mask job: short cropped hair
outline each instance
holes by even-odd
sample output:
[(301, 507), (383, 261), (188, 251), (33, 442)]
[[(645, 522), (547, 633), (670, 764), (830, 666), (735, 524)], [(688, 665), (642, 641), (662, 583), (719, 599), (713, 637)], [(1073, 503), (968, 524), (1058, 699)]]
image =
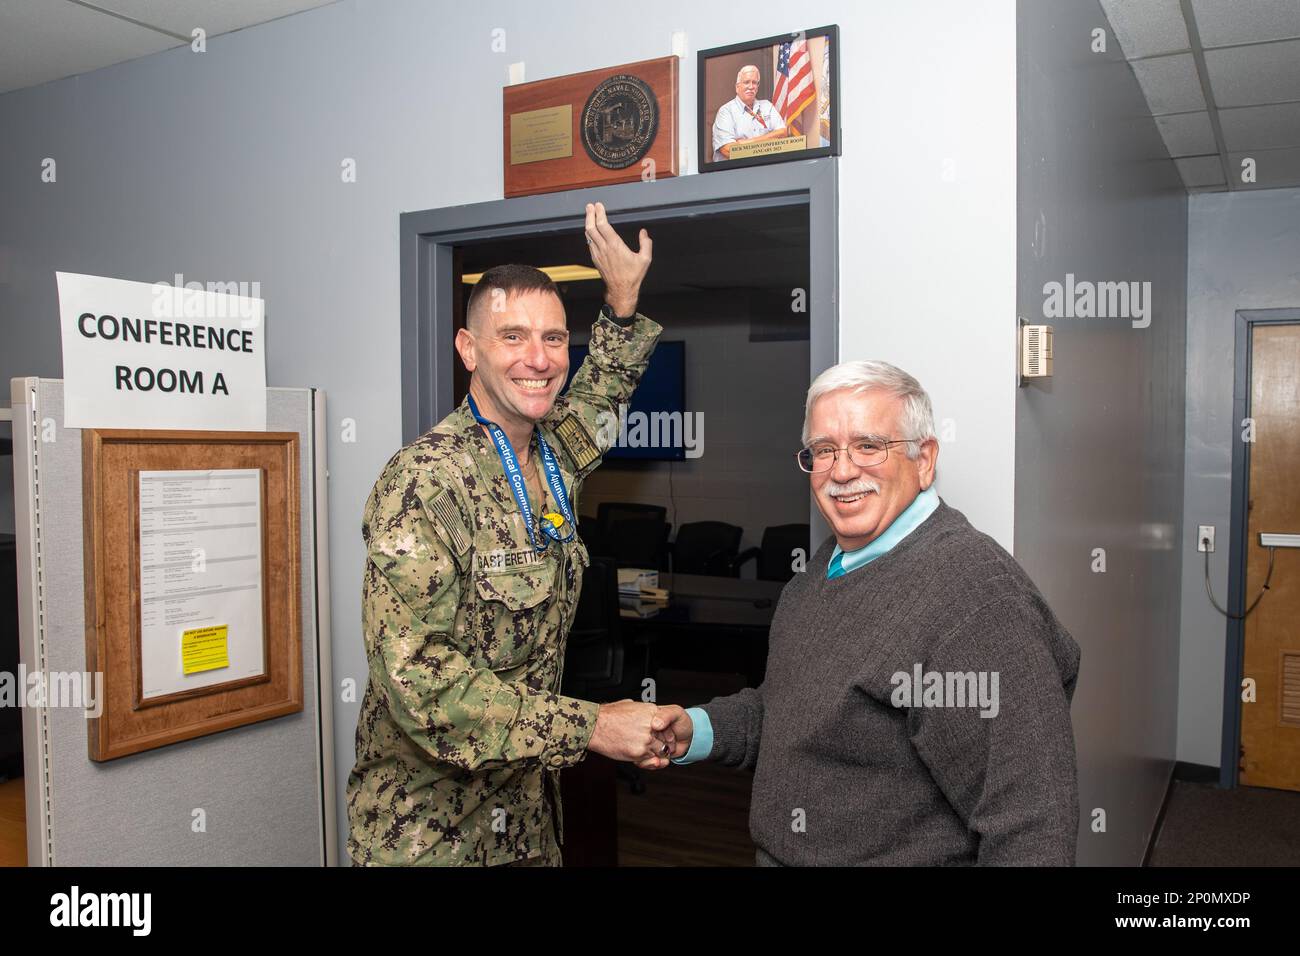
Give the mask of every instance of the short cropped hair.
[(902, 400), (902, 409), (898, 425), (903, 434), (897, 437), (909, 439), (906, 450), (908, 459), (916, 459), (920, 453), (920, 443), (936, 437), (930, 397), (914, 377), (893, 365), (880, 361), (852, 361), (838, 364), (821, 373), (808, 388), (801, 441), (806, 445), (810, 439), (809, 424), (812, 407), (817, 400), (828, 393), (844, 390), (858, 393), (873, 389), (881, 389)]
[(467, 325), (473, 325), (476, 310), (491, 309), (491, 298), (495, 295), (501, 296), (501, 302), (512, 296), (532, 292), (548, 292), (559, 297), (559, 291), (552, 279), (543, 271), (532, 266), (520, 264), (505, 264), (488, 269), (471, 291), (466, 308)]

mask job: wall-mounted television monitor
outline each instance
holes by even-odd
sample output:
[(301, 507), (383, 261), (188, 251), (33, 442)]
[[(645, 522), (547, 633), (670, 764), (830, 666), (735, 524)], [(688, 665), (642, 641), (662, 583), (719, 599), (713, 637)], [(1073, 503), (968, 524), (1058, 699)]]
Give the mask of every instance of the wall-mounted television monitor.
[[(695, 433), (686, 431), (684, 341), (660, 341), (652, 355), (647, 370), (619, 422), (619, 437), (614, 446), (605, 456), (606, 460), (643, 460), (680, 461), (687, 457), (687, 437)], [(569, 382), (588, 355), (587, 345), (570, 345)]]

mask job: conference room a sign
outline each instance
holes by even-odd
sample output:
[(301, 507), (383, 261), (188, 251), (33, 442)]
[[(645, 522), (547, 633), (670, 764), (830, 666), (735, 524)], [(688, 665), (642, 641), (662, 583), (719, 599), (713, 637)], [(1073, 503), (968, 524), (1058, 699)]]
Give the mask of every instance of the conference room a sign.
[(261, 298), (166, 283), (145, 283), (57, 272), (62, 331), (65, 428), (112, 428), (264, 431), (267, 425), (264, 343), (264, 304)]
[(504, 125), (504, 193), (506, 198), (678, 175), (678, 56), (666, 57), (505, 87), (503, 91)]

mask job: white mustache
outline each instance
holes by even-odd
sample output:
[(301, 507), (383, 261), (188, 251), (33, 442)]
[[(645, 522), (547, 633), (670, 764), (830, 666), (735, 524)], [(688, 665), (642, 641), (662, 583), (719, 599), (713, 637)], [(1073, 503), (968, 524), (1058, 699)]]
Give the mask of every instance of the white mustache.
[(847, 497), (868, 492), (880, 494), (880, 486), (874, 481), (863, 478), (859, 478), (847, 484), (840, 484), (830, 479), (822, 490), (822, 494), (828, 497)]

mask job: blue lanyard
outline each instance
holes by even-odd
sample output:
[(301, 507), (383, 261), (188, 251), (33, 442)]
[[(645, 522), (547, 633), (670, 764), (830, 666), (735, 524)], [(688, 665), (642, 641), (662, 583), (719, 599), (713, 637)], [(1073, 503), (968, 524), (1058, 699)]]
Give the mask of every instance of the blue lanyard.
[[(528, 499), (523, 476), (518, 464), (517, 457), (507, 436), (499, 426), (481, 415), (472, 396), (467, 396), (470, 411), (477, 422), (487, 428), (501, 460), (507, 479), (516, 499), (533, 548), (538, 552), (545, 552), (549, 543), (547, 538), (564, 543), (574, 538), (574, 520), (560, 470), (550, 447), (538, 428), (537, 439), (546, 477), (561, 512), (542, 515), (538, 523), (546, 537), (542, 537), (540, 547), (534, 532), (532, 512)], [(567, 526), (567, 534), (559, 530)]]

